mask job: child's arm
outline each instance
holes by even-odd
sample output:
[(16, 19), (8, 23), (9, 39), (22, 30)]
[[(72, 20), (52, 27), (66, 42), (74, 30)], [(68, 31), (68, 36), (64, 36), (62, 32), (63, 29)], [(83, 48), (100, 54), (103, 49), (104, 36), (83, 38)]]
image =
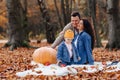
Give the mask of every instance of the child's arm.
[(63, 48), (62, 50), (62, 45), (60, 45), (58, 46), (57, 55), (57, 61), (59, 62), (63, 62), (61, 60), (62, 56)]

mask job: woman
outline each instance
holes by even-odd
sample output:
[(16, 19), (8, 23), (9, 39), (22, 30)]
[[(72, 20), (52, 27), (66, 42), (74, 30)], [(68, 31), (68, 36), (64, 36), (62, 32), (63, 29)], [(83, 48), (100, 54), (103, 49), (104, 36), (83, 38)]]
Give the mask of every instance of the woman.
[(81, 60), (77, 63), (80, 64), (88, 64), (93, 65), (94, 64), (94, 60), (92, 54), (92, 50), (94, 46), (94, 37), (93, 30), (91, 26), (91, 25), (88, 20), (84, 19), (81, 19), (79, 23), (77, 28), (78, 30), (78, 34), (75, 36), (74, 41), (75, 46), (77, 49), (81, 58)]

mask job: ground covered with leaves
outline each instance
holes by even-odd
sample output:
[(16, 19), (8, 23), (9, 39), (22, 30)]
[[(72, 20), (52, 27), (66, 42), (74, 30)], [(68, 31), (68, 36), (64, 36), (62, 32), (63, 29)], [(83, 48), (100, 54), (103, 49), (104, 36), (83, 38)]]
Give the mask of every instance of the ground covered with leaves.
[[(29, 75), (25, 77), (19, 77), (15, 75), (18, 71), (19, 72), (27, 70), (34, 68), (36, 67), (31, 65), (30, 64), (32, 60), (32, 55), (35, 49), (29, 48), (30, 49), (26, 48), (17, 48), (17, 49), (13, 51), (9, 51), (9, 48), (0, 48), (0, 80), (120, 80), (120, 71), (110, 72), (99, 71), (94, 73), (87, 73), (82, 71), (81, 68), (77, 68), (76, 70), (78, 71), (77, 75), (73, 75), (69, 74), (66, 76), (47, 76), (41, 75), (37, 76)], [(97, 61), (105, 63), (107, 61), (116, 61), (114, 60), (120, 61), (120, 50), (109, 51), (109, 50), (102, 48), (96, 48), (93, 50), (93, 54), (95, 61)], [(39, 47), (46, 46), (50, 46), (50, 44), (44, 43), (39, 43), (33, 42), (31, 43), (30, 44), (30, 45)], [(4, 44), (5, 43), (0, 43), (0, 47), (2, 47)]]

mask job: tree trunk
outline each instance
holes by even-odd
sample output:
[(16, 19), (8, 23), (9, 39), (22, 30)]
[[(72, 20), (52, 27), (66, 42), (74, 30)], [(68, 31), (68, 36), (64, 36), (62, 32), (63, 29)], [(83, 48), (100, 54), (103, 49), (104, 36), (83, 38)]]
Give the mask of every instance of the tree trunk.
[(71, 20), (70, 21), (71, 15), (71, 4), (70, 6), (71, 2), (70, 0), (65, 0), (66, 8), (65, 6), (66, 17), (66, 21), (67, 25)]
[(107, 6), (108, 4), (107, 9), (107, 16), (109, 28), (108, 43), (106, 47), (107, 48), (109, 48), (111, 50), (115, 48), (120, 49), (120, 11), (119, 7), (120, 3), (120, 0), (114, 0), (116, 1), (112, 0), (107, 0)]
[(73, 0), (70, 0), (70, 9), (69, 7), (70, 15), (70, 19), (71, 17), (72, 9), (72, 5), (73, 1), (72, 3)]
[(22, 6), (23, 10), (23, 18), (24, 24), (23, 22), (24, 26), (23, 24), (24, 30), (26, 34), (24, 34), (26, 39), (24, 40), (29, 41), (29, 35), (28, 37), (29, 33), (28, 24), (27, 11), (27, 0), (21, 0), (23, 5), (22, 4), (23, 8)]
[(9, 39), (8, 37), (8, 42), (3, 46), (6, 47), (10, 46), (10, 50), (13, 50), (18, 47), (28, 47), (29, 46), (26, 40), (26, 35), (25, 37), (26, 31), (25, 33), (24, 26), (25, 25), (24, 22), (25, 24), (24, 19), (26, 17), (22, 16), (24, 15), (22, 6), (20, 2), (20, 0), (6, 0), (7, 5), (8, 17), (8, 35)]
[(108, 28), (106, 16), (106, 8), (105, 10), (106, 6), (106, 2), (105, 2), (102, 0), (97, 0), (98, 8), (98, 13), (97, 13), (99, 17), (98, 17), (97, 21), (99, 26), (100, 33), (99, 33), (101, 38), (104, 40), (107, 39), (108, 33)]
[(61, 9), (63, 16), (62, 14), (64, 26), (70, 22), (71, 15), (72, 7), (72, 1), (70, 0), (61, 0)]
[(63, 16), (63, 20), (64, 26), (67, 24), (66, 20), (67, 22), (66, 18), (65, 7), (65, 5), (64, 0), (61, 0), (61, 10), (63, 15), (61, 16)]
[(43, 17), (46, 29), (46, 34), (47, 42), (49, 43), (53, 43), (55, 39), (54, 30), (53, 26), (51, 25), (50, 18), (48, 11), (46, 8), (46, 6), (43, 0), (37, 0), (40, 7), (40, 10), (42, 14), (42, 18)]
[(56, 14), (57, 12), (58, 19), (60, 26), (60, 30), (64, 29), (63, 28), (61, 16), (60, 17), (59, 10), (58, 9), (56, 0), (54, 0), (54, 4), (56, 9)]
[(98, 33), (97, 23), (96, 18), (96, 0), (88, 0), (88, 2), (89, 10), (88, 10), (92, 18), (93, 23), (95, 32), (96, 40), (96, 45), (94, 46), (98, 47), (101, 47), (102, 46), (100, 37)]

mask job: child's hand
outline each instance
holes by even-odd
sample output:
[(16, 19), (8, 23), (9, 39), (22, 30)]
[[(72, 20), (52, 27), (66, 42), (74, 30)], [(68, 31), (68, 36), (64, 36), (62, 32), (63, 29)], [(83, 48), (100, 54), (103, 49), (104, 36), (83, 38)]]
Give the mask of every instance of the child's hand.
[(66, 65), (67, 64), (62, 64), (60, 59), (59, 61), (58, 59), (57, 65), (61, 67), (65, 67)]
[(58, 66), (61, 62), (61, 60), (58, 60), (57, 63)]
[(61, 67), (65, 67), (66, 65), (61, 63), (60, 66)]
[(79, 58), (78, 56), (78, 60), (81, 60), (80, 56)]

